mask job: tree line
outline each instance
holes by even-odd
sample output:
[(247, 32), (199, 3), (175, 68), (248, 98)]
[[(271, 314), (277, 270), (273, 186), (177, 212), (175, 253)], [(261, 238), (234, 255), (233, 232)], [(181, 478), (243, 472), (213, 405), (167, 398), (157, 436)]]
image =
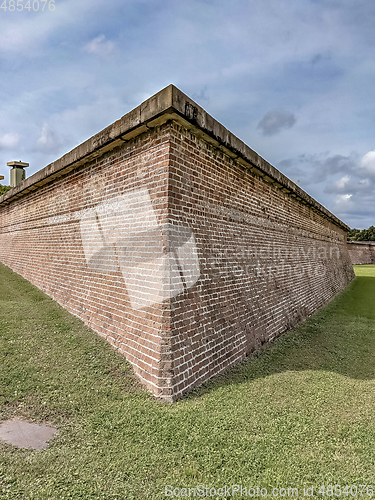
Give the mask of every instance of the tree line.
[(11, 189), (11, 186), (4, 186), (0, 184), (0, 196), (4, 194)]
[(348, 241), (375, 241), (375, 226), (371, 226), (367, 229), (362, 230), (356, 229), (351, 229), (348, 233), (348, 238), (347, 236)]

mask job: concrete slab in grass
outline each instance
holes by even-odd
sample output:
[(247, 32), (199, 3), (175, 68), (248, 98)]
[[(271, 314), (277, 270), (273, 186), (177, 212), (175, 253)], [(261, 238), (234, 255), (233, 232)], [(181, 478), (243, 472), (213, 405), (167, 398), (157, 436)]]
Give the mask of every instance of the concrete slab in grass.
[(11, 420), (5, 421), (0, 424), (0, 439), (9, 444), (11, 444), (20, 448), (29, 448), (39, 450), (46, 448), (48, 445), (48, 441), (58, 432), (56, 428), (42, 424), (37, 424), (24, 421), (20, 419), (15, 419)]

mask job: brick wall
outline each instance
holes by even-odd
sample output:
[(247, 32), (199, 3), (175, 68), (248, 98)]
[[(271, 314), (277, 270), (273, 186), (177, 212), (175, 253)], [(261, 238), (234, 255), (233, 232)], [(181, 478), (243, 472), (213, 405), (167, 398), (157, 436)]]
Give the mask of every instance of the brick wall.
[(174, 124), (171, 137), (169, 204), (171, 220), (182, 222), (193, 229), (199, 251), (200, 279), (194, 287), (172, 299), (172, 342), (175, 394), (180, 395), (189, 388), (230, 366), (285, 331), (297, 325), (340, 292), (353, 277), (353, 270), (347, 253), (345, 232), (313, 210), (286, 194), (178, 125)]
[[(107, 216), (110, 232), (116, 232), (116, 223), (122, 224), (122, 238), (144, 224), (147, 228), (147, 220), (133, 220), (124, 213), (128, 208), (110, 204), (124, 196), (125, 200), (134, 192), (140, 200), (141, 210), (149, 210), (147, 203), (151, 203), (154, 217), (159, 224), (167, 220), (167, 192), (169, 145), (168, 130), (164, 130), (156, 129), (150, 133), (133, 139), (130, 143), (119, 147), (55, 180), (6, 206), (0, 208), (1, 235), (0, 260), (46, 293), (104, 337), (124, 354), (133, 365), (136, 372), (152, 391), (156, 391), (160, 384), (161, 373), (159, 360), (168, 309), (164, 303), (153, 303), (145, 309), (133, 307), (116, 255), (112, 251), (97, 252), (96, 262), (87, 262), (83, 244), (84, 232), (86, 226), (93, 234), (93, 239), (97, 238), (94, 228), (90, 226), (90, 216), (96, 207), (107, 207), (107, 215), (103, 209), (99, 217)], [(138, 249), (143, 249), (145, 245), (141, 243)], [(112, 244), (109, 236), (107, 247)]]
[[(346, 245), (346, 226), (249, 149), (246, 160), (237, 153), (243, 146), (208, 115), (203, 115), (201, 127), (196, 125), (202, 109), (195, 108), (179, 90), (172, 100), (177, 113), (171, 115), (170, 101), (173, 89), (146, 102), (140, 109), (147, 116), (134, 125), (140, 113), (135, 111), (104, 131), (0, 198), (0, 260), (53, 298), (119, 349), (133, 365), (136, 373), (152, 392), (161, 399), (172, 401), (188, 390), (229, 367), (287, 330), (297, 325), (341, 291), (354, 276)], [(215, 129), (215, 140), (201, 132), (205, 123)], [(228, 148), (229, 140), (237, 146), (235, 155)], [(220, 135), (226, 134), (225, 148), (221, 148)]]
[(347, 244), (348, 248), (348, 252), (353, 265), (360, 264), (375, 264), (375, 242), (348, 242)]

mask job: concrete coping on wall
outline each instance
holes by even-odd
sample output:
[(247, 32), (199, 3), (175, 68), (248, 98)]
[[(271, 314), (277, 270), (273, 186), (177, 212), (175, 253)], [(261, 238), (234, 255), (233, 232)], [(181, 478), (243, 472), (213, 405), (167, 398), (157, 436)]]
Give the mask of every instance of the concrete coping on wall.
[(296, 199), (302, 203), (311, 207), (338, 226), (347, 231), (351, 229), (323, 206), (259, 155), (211, 116), (201, 107), (176, 87), (171, 84), (148, 99), (118, 120), (58, 159), (28, 178), (0, 197), (0, 205), (9, 204), (14, 200), (44, 185), (76, 168), (94, 158), (98, 157), (141, 134), (170, 120), (175, 120), (196, 135), (201, 137), (213, 146), (240, 163), (267, 182)]
[(375, 246), (375, 241), (347, 241), (348, 244), (367, 245)]

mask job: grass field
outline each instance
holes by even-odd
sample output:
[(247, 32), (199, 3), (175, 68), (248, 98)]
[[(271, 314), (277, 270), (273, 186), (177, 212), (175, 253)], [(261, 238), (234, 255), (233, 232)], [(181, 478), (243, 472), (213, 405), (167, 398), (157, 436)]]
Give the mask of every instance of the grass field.
[[(157, 402), (137, 384), (128, 363), (90, 330), (30, 284), (0, 264), (0, 420), (20, 416), (36, 422), (49, 422), (59, 428), (48, 449), (40, 451), (22, 450), (0, 442), (0, 499), (146, 499), (171, 498), (169, 485), (179, 488), (201, 485), (217, 488), (235, 486), (267, 488), (269, 499), (274, 488), (292, 488), (298, 488), (298, 498), (304, 498), (303, 487), (314, 487), (314, 499), (331, 497), (331, 489), (325, 490), (325, 496), (317, 493), (322, 485), (341, 485), (341, 498), (360, 498), (353, 488), (345, 491), (345, 485), (373, 485), (375, 481), (375, 266), (356, 266), (357, 277), (342, 294), (297, 329), (284, 335), (256, 357), (241, 364), (172, 405)], [(215, 498), (242, 498), (238, 494)]]

